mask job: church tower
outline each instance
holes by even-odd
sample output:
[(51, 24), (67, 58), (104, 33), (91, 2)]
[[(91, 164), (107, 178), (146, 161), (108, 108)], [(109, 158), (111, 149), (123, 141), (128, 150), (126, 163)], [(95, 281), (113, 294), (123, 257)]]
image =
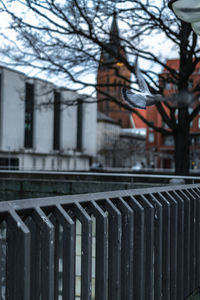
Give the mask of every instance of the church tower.
[(110, 38), (109, 42), (105, 45), (112, 51), (114, 51), (111, 56), (107, 51), (103, 50), (101, 52), (100, 62), (99, 64), (97, 76), (97, 93), (98, 107), (98, 111), (103, 113), (110, 117), (114, 120), (120, 123), (123, 128), (127, 128), (131, 127), (130, 116), (130, 112), (111, 100), (109, 98), (106, 94), (118, 100), (116, 101), (122, 102), (121, 90), (122, 86), (129, 86), (129, 82), (131, 74), (124, 64), (118, 58), (119, 54), (126, 58), (126, 54), (124, 49), (120, 42), (119, 32), (117, 23), (116, 14), (114, 15), (110, 31)]

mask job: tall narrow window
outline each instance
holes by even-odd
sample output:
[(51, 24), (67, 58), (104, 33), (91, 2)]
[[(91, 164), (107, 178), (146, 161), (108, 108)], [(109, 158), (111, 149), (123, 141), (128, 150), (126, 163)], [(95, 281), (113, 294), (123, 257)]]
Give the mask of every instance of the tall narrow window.
[(60, 105), (61, 101), (60, 100), (61, 96), (59, 92), (55, 91), (54, 94), (54, 123), (53, 140), (53, 149), (55, 150), (59, 150), (60, 148)]
[(29, 83), (26, 83), (25, 100), (25, 130), (24, 147), (27, 148), (32, 148), (33, 146), (33, 131), (34, 107), (34, 85)]
[(82, 100), (80, 99), (78, 100), (77, 109), (77, 150), (80, 151), (82, 150), (82, 134), (83, 113)]

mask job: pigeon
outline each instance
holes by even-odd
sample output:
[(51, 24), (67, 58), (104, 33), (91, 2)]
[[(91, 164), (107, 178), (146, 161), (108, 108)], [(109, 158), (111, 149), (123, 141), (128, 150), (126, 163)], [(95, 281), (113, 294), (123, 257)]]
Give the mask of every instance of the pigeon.
[(135, 67), (135, 73), (138, 83), (141, 92), (133, 92), (124, 87), (123, 87), (121, 92), (124, 100), (128, 105), (132, 108), (146, 109), (149, 106), (155, 105), (158, 102), (170, 102), (176, 106), (188, 106), (193, 105), (193, 103), (195, 99), (192, 94), (192, 93), (185, 91), (183, 91), (179, 93), (173, 94), (167, 97), (162, 96), (164, 95), (158, 94), (152, 94), (150, 91), (138, 66), (138, 59), (136, 56)]
[(164, 101), (164, 97), (163, 96), (159, 94), (155, 94), (155, 95), (150, 92), (148, 87), (146, 83), (138, 66), (138, 57), (136, 57), (135, 66), (135, 73), (138, 83), (141, 92), (132, 92), (126, 88), (122, 87), (122, 96), (125, 102), (132, 108), (146, 109), (147, 106), (151, 106), (155, 104), (158, 101)]

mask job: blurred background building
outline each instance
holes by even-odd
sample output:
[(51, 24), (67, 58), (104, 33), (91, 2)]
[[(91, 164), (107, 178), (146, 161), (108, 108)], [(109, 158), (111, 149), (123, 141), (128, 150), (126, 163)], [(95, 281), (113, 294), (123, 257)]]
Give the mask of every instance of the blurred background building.
[[(124, 64), (106, 53), (102, 49), (97, 75), (97, 82), (99, 87), (97, 91), (98, 110), (97, 127), (97, 160), (101, 166), (108, 167), (117, 167), (122, 168), (126, 167), (130, 168), (138, 162), (142, 165), (146, 167), (145, 143), (146, 131), (146, 127), (140, 119), (124, 108), (120, 105), (123, 101), (121, 94), (121, 88), (124, 86), (130, 87), (128, 83), (131, 77), (131, 73)], [(120, 43), (119, 32), (116, 17), (114, 14), (110, 32), (110, 42), (106, 45), (116, 52), (116, 58), (119, 51), (126, 58), (126, 51)]]
[[(164, 135), (148, 127), (147, 128), (146, 145), (147, 153), (147, 157), (148, 163), (153, 165), (157, 168), (174, 168), (174, 140), (172, 135)], [(190, 169), (200, 168), (200, 113), (194, 119), (191, 124), (190, 131)], [(172, 94), (176, 93), (177, 89), (176, 85), (169, 76), (169, 71), (165, 68), (160, 75), (160, 84), (163, 85), (163, 89), (164, 95), (168, 96)], [(158, 127), (162, 127), (167, 125), (162, 123), (161, 117), (154, 106), (147, 108), (146, 115), (148, 120)], [(192, 75), (189, 82), (190, 86), (188, 88), (193, 89), (200, 84), (200, 63), (198, 63), (194, 73)], [(177, 71), (179, 70), (179, 59), (171, 59), (166, 62), (167, 66)], [(192, 113), (195, 107), (198, 103), (198, 100), (193, 106), (189, 107), (189, 113)], [(175, 116), (177, 121), (177, 115), (175, 110)]]
[[(61, 88), (55, 86), (51, 83), (41, 80), (27, 77), (23, 74), (7, 68), (1, 67), (0, 74), (0, 168), (28, 170), (88, 170), (92, 160), (96, 153), (96, 104), (94, 99), (88, 98), (87, 101), (93, 103), (84, 103), (80, 95), (74, 92)], [(68, 105), (74, 101), (76, 105)]]
[[(132, 128), (131, 119), (131, 115), (129, 111), (123, 108), (120, 104), (123, 100), (122, 101), (121, 90), (122, 86), (128, 86), (128, 80), (130, 80), (131, 73), (122, 62), (114, 58), (115, 55), (117, 58), (117, 53), (121, 53), (122, 56), (126, 57), (125, 49), (120, 44), (119, 32), (117, 23), (116, 16), (114, 16), (110, 32), (110, 40), (108, 44), (106, 44), (109, 49), (114, 52), (113, 55), (109, 55), (108, 53), (103, 50), (101, 51), (99, 67), (98, 66), (97, 78), (98, 90), (97, 88), (98, 111), (103, 113), (119, 123), (122, 128)], [(111, 96), (112, 98), (117, 100), (119, 104), (113, 101), (110, 101)]]
[(146, 145), (146, 129), (122, 128), (120, 127), (119, 123), (115, 121), (106, 115), (102, 113), (98, 112), (97, 116), (97, 160), (102, 167), (117, 168), (129, 168), (135, 165), (146, 166), (146, 159), (145, 155)]
[[(0, 168), (6, 169), (35, 170), (89, 170), (92, 164), (110, 168), (160, 168), (169, 169), (174, 168), (174, 139), (170, 133), (164, 135), (149, 127), (137, 116), (119, 105), (122, 103), (121, 90), (122, 86), (128, 85), (131, 74), (123, 64), (102, 51), (97, 74), (97, 81), (101, 86), (97, 92), (97, 99), (85, 96), (54, 85), (49, 82), (35, 78), (29, 78), (25, 74), (0, 66)], [(190, 132), (190, 169), (200, 169), (200, 113), (192, 121)], [(164, 95), (169, 96), (177, 91), (176, 85), (169, 76), (168, 68), (165, 68), (159, 75), (160, 85), (163, 89)], [(110, 40), (108, 44), (115, 52), (120, 51), (126, 57), (125, 49), (120, 45), (116, 16), (114, 16), (110, 32)], [(157, 111), (156, 107), (152, 106), (144, 110), (138, 110), (143, 117), (157, 127), (166, 127)], [(200, 82), (200, 62), (190, 79), (190, 89), (197, 87)], [(178, 71), (179, 59), (169, 59), (166, 66)], [(111, 101), (108, 95), (117, 100), (119, 104)], [(193, 107), (189, 107), (190, 114), (195, 107), (195, 102)]]
[[(172, 134), (164, 135), (149, 127), (136, 115), (125, 109), (116, 103), (111, 101), (106, 95), (108, 94), (120, 103), (122, 102), (121, 91), (122, 86), (130, 86), (126, 83), (130, 80), (131, 72), (125, 67), (123, 63), (113, 59), (107, 54), (102, 51), (97, 76), (97, 82), (102, 85), (97, 92), (98, 108), (98, 112), (103, 114), (98, 114), (98, 136), (101, 135), (101, 139), (97, 138), (97, 155), (102, 165), (109, 167), (131, 167), (137, 162), (141, 163), (144, 167), (169, 169), (174, 168), (174, 140)], [(200, 168), (200, 113), (193, 121), (190, 130), (190, 169)], [(116, 16), (114, 16), (110, 32), (110, 40), (107, 46), (111, 45), (114, 50), (122, 53), (126, 57), (125, 49), (120, 45), (119, 32)], [(159, 84), (162, 85), (164, 95), (169, 96), (177, 91), (176, 85), (169, 76), (169, 72), (166, 67), (159, 75), (160, 80)], [(154, 105), (144, 110), (138, 109), (141, 115), (154, 125), (162, 128), (167, 126), (162, 121), (161, 117)], [(192, 89), (200, 84), (200, 63), (199, 63), (189, 81), (189, 88)], [(179, 59), (171, 59), (166, 62), (167, 67), (179, 71)], [(123, 129), (129, 129), (129, 142), (123, 138)], [(195, 107), (195, 103), (194, 106), (189, 108), (189, 113), (191, 113)], [(133, 145), (140, 144), (136, 151)], [(144, 148), (144, 136), (146, 145)], [(101, 145), (102, 138), (104, 141)], [(111, 128), (106, 130), (106, 127)]]

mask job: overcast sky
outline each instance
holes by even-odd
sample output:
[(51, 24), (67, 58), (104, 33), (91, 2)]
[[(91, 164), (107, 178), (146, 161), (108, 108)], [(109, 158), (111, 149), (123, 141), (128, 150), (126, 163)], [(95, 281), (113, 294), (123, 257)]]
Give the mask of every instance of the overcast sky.
[[(153, 53), (162, 57), (164, 61), (170, 58), (177, 58), (178, 56), (177, 49), (173, 49), (169, 41), (162, 34), (158, 34), (153, 36), (146, 36), (145, 40), (140, 46), (149, 47)], [(25, 73), (31, 77), (37, 77), (47, 79), (47, 77), (43, 74), (40, 71), (25, 67), (14, 67), (17, 69)], [(157, 73), (161, 73), (161, 68), (157, 66), (150, 64), (149, 62), (139, 58), (139, 65), (144, 69), (154, 69)], [(1, 16), (1, 28), (2, 32), (7, 33), (6, 28), (8, 25), (9, 17), (5, 14)], [(84, 75), (87, 80), (91, 82), (95, 83), (96, 78), (96, 74), (92, 73), (86, 76)], [(22, 13), (21, 9), (17, 1), (13, 3), (14, 11), (20, 14)], [(52, 81), (56, 81), (58, 85), (63, 85), (62, 80), (57, 78), (52, 78)], [(11, 34), (9, 31), (9, 39), (16, 40), (15, 32)], [(8, 61), (4, 58), (0, 56), (0, 63), (5, 65)], [(8, 42), (1, 37), (0, 40), (1, 44)], [(23, 12), (23, 16), (28, 19), (28, 15)], [(89, 88), (84, 90), (84, 92), (88, 92), (92, 89)], [(29, 19), (30, 18), (34, 21), (34, 17), (29, 15)], [(121, 24), (119, 24), (119, 28), (121, 28)], [(48, 78), (49, 80), (49, 75)]]

